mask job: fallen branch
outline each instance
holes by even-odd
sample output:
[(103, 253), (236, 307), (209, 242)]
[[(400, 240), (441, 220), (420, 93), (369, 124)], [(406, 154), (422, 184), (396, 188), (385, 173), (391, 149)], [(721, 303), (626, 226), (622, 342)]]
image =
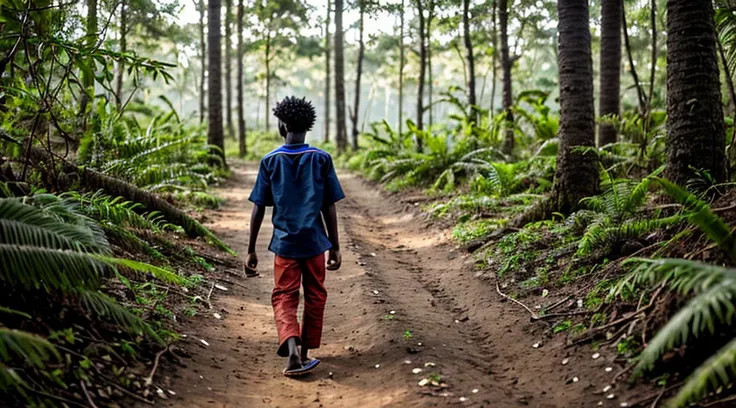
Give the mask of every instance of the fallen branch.
[(736, 394), (731, 396), (723, 399), (710, 402), (702, 405), (703, 408), (720, 405), (721, 404), (728, 402), (736, 401)]
[(86, 397), (87, 401), (90, 405), (93, 408), (98, 408), (94, 402), (93, 401), (90, 394), (89, 393), (84, 382), (84, 380), (83, 379), (80, 383), (82, 389)]
[(658, 400), (671, 391), (681, 386), (684, 382), (680, 382), (666, 388), (661, 391), (636, 401), (631, 404), (630, 407), (634, 407), (641, 406), (651, 401)]
[(521, 306), (528, 311), (531, 315), (533, 320), (538, 320), (539, 316), (523, 303), (501, 292), (500, 287), (497, 280), (496, 285), (496, 289), (499, 295)]
[(212, 305), (210, 301), (215, 285), (215, 283), (213, 282), (209, 291), (208, 295), (206, 299), (206, 303), (208, 304), (208, 308), (211, 309), (212, 309)]
[(151, 371), (148, 377), (146, 377), (144, 381), (146, 386), (148, 386), (152, 385), (154, 376), (158, 367), (161, 356), (166, 353), (170, 351), (170, 348), (173, 346), (168, 346), (168, 347), (164, 349), (157, 353), (155, 357), (153, 366)]

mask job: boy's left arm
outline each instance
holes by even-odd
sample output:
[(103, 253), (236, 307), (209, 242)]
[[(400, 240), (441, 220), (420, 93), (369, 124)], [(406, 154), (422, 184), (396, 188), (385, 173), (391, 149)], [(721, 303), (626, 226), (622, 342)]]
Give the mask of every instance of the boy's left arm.
[(337, 270), (340, 268), (342, 261), (340, 250), (338, 229), (337, 212), (335, 203), (343, 199), (345, 196), (338, 180), (331, 157), (325, 168), (324, 205), (322, 209), (322, 215), (331, 245), (331, 248), (328, 255), (327, 270)]
[(331, 244), (331, 249), (329, 250), (327, 264), (327, 269), (332, 271), (337, 270), (341, 267), (342, 259), (340, 250), (338, 226), (336, 206), (334, 202), (323, 208), (322, 212), (329, 239)]

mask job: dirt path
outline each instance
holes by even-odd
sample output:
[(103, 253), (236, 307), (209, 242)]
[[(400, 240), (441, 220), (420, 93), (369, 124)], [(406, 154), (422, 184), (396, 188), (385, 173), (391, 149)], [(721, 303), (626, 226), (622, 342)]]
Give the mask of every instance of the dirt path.
[[(262, 278), (244, 279), (229, 276), (228, 292), (215, 289), (212, 312), (222, 314), (222, 320), (203, 315), (187, 328), (184, 348), (193, 357), (175, 372), (169, 387), (178, 394), (167, 402), (170, 406), (207, 407), (417, 407), (433, 406), (538, 407), (590, 407), (605, 399), (598, 390), (616, 373), (605, 373), (606, 357), (592, 363), (566, 351), (558, 339), (546, 344), (538, 324), (532, 326), (524, 312), (501, 300), (468, 264), (473, 260), (455, 252), (442, 233), (426, 229), (418, 216), (354, 176), (341, 173), (340, 178), (348, 198), (339, 204), (344, 258), (343, 270), (328, 274), (327, 287), (329, 294), (323, 347), (313, 354), (324, 362), (314, 375), (303, 380), (287, 380), (280, 375), (283, 362), (275, 353), (276, 333), (270, 304), (272, 255), (266, 249), (271, 233), (270, 222), (265, 223), (259, 239)], [(227, 199), (224, 209), (209, 214), (209, 227), (242, 255), (246, 253), (248, 217), (252, 206), (246, 201), (256, 175), (256, 167), (235, 163), (233, 178), (217, 193)], [(419, 387), (419, 380), (439, 373), (447, 387)], [(579, 364), (561, 365), (565, 357), (581, 360)], [(619, 406), (620, 400), (606, 400), (604, 406)], [(574, 376), (580, 376), (580, 381), (568, 381)], [(532, 345), (543, 340), (541, 348)], [(421, 374), (411, 372), (421, 367)]]

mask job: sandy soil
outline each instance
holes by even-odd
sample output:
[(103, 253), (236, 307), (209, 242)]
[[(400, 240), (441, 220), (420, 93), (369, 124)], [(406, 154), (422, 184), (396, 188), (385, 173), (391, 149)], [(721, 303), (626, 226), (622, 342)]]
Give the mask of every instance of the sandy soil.
[[(444, 233), (427, 227), (412, 205), (385, 195), (355, 176), (344, 173), (339, 175), (348, 198), (339, 204), (344, 262), (340, 272), (328, 272), (327, 287), (329, 292), (323, 347), (312, 354), (324, 362), (313, 375), (302, 380), (285, 379), (281, 374), (284, 361), (276, 355), (277, 338), (270, 304), (272, 255), (266, 249), (271, 233), (270, 222), (265, 222), (258, 242), (262, 277), (247, 279), (228, 274), (227, 292), (215, 288), (212, 298), (213, 310), (187, 324), (182, 348), (192, 357), (184, 360), (183, 367), (163, 367), (160, 374), (177, 395), (158, 405), (185, 407), (426, 407), (463, 406), (494, 407), (568, 407), (621, 406), (630, 391), (619, 385), (604, 394), (602, 390), (621, 369), (610, 352), (593, 360), (591, 348), (566, 349), (560, 336), (548, 338), (544, 323), (529, 323), (529, 315), (517, 306), (501, 300), (490, 282), (474, 270), (472, 260), (452, 247)], [(228, 201), (220, 211), (208, 213), (208, 226), (244, 257), (247, 245), (247, 229), (251, 207), (247, 200), (256, 175), (256, 167), (235, 162), (232, 177), (217, 193)], [(418, 381), (439, 373), (444, 385), (419, 387)]]

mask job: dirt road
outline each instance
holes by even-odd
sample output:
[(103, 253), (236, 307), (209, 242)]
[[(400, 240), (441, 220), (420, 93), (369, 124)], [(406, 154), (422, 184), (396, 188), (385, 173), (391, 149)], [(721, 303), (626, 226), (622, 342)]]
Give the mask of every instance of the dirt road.
[[(170, 388), (178, 394), (164, 404), (186, 407), (389, 407), (462, 406), (510, 407), (591, 407), (605, 400), (604, 406), (620, 406), (619, 396), (608, 400), (599, 391), (615, 373), (605, 372), (606, 358), (590, 363), (582, 351), (576, 355), (565, 349), (559, 339), (549, 341), (541, 335), (544, 326), (530, 324), (527, 313), (508, 303), (502, 303), (493, 286), (480, 279), (468, 257), (455, 251), (442, 232), (425, 228), (421, 219), (403, 204), (385, 196), (355, 176), (344, 173), (339, 175), (348, 199), (339, 204), (344, 258), (343, 269), (327, 276), (329, 294), (323, 347), (312, 354), (324, 362), (314, 374), (303, 380), (289, 380), (280, 375), (284, 361), (276, 355), (276, 333), (270, 304), (272, 255), (266, 251), (271, 232), (270, 223), (265, 221), (259, 240), (262, 278), (238, 279), (239, 285), (228, 285), (227, 291), (214, 290), (212, 312), (222, 315), (222, 320), (203, 315), (187, 328), (184, 346), (193, 357), (171, 377)], [(256, 167), (235, 162), (234, 175), (217, 193), (227, 200), (223, 209), (208, 214), (210, 227), (242, 256), (246, 253), (248, 220), (251, 208), (247, 198), (256, 176)], [(436, 379), (440, 376), (443, 386), (418, 386), (422, 378)], [(560, 363), (569, 356), (570, 364)]]

